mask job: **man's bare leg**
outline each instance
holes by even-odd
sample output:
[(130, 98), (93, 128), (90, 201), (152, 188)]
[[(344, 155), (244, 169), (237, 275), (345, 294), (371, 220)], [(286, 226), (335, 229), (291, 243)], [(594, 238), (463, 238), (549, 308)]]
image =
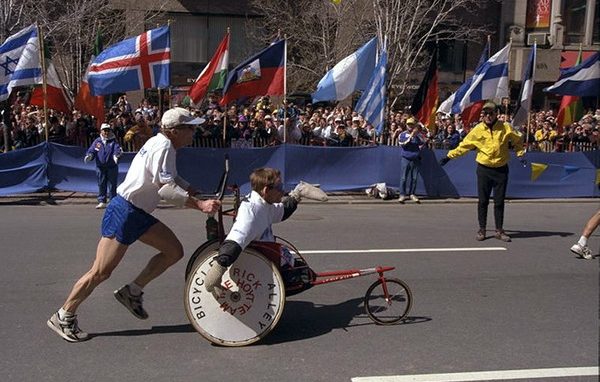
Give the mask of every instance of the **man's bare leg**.
[(75, 314), (78, 307), (92, 292), (98, 285), (110, 277), (112, 272), (120, 262), (129, 246), (120, 243), (114, 238), (101, 237), (97, 247), (96, 257), (90, 270), (81, 277), (74, 285), (71, 292), (63, 305), (63, 309), (70, 313)]

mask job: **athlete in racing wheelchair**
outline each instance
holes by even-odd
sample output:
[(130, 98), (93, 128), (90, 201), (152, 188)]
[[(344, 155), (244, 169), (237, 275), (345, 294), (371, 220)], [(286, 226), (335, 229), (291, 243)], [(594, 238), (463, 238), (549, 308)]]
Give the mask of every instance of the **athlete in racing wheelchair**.
[[(205, 287), (208, 292), (213, 292), (215, 288), (221, 287), (222, 278), (228, 267), (232, 265), (245, 248), (254, 240), (265, 242), (274, 242), (275, 238), (272, 231), (272, 224), (286, 220), (293, 214), (302, 198), (307, 198), (322, 201), (327, 201), (327, 194), (316, 187), (302, 181), (285, 197), (279, 170), (271, 168), (261, 168), (252, 172), (250, 179), (252, 191), (248, 198), (242, 201), (237, 212), (235, 221), (229, 233), (221, 245), (213, 263), (205, 278)], [(285, 269), (295, 266), (292, 254), (282, 246), (280, 268)]]

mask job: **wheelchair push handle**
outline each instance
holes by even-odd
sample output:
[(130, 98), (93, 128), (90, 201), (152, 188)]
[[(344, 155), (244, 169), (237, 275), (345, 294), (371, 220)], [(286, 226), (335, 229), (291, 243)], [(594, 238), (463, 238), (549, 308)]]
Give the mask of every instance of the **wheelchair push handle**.
[(221, 201), (223, 200), (227, 183), (229, 171), (229, 155), (225, 153), (224, 162), (224, 171), (221, 177), (218, 185), (215, 192), (211, 194), (196, 194), (195, 196), (200, 199), (216, 199)]

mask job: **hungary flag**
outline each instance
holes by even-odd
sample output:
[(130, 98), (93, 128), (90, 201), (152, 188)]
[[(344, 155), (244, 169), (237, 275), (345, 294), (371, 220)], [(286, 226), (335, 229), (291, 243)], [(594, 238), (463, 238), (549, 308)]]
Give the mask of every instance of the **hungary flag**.
[(229, 61), (229, 32), (227, 32), (217, 49), (213, 57), (200, 74), (197, 79), (191, 87), (189, 91), (189, 95), (192, 101), (196, 104), (200, 103), (207, 93), (208, 92), (217, 89), (223, 89), (227, 77)]

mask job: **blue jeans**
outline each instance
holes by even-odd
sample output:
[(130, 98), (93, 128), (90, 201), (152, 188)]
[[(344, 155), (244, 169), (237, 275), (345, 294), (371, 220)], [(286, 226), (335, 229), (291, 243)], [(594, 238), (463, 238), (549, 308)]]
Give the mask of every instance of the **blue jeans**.
[(99, 202), (107, 203), (107, 195), (109, 200), (116, 196), (116, 192), (118, 175), (118, 166), (112, 167), (97, 167), (96, 172), (98, 180), (98, 184), (99, 190), (97, 198)]
[(420, 158), (415, 158), (414, 160), (410, 160), (403, 157), (401, 159), (401, 170), (400, 195), (413, 195), (416, 189), (420, 166)]

